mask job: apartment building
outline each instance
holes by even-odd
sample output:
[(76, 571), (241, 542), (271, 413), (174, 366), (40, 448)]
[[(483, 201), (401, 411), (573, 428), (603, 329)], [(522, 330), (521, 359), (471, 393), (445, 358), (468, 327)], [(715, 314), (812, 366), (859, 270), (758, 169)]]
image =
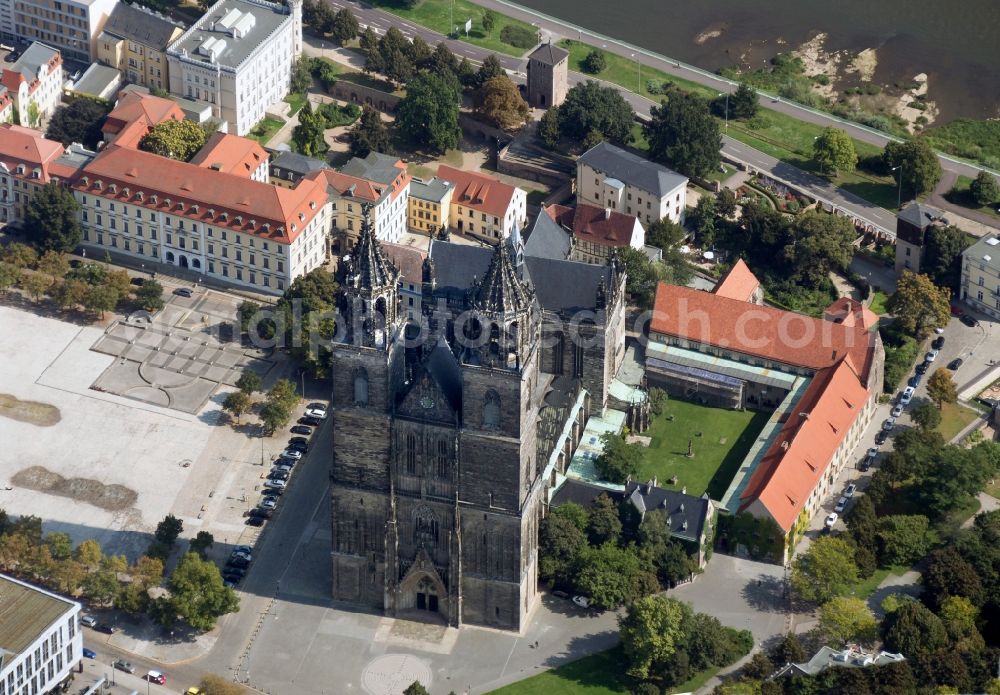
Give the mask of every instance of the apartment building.
[(77, 668), (82, 657), (83, 637), (79, 622), (80, 604), (5, 575), (0, 575), (0, 683), (0, 692), (4, 695), (33, 695), (37, 693), (57, 692), (64, 684), (68, 687), (72, 672)]
[(0, 93), (8, 95), (12, 107), (11, 116), (16, 113), (19, 124), (31, 127), (39, 127), (55, 110), (61, 101), (63, 80), (62, 57), (59, 51), (42, 43), (33, 42), (10, 68), (4, 67), (0, 76)]
[(299, 180), (311, 172), (322, 169), (330, 169), (328, 162), (289, 151), (275, 152), (269, 161), (269, 179), (272, 184), (291, 187)]
[(138, 91), (126, 91), (121, 96), (113, 109), (108, 115), (102, 127), (102, 132), (106, 143), (113, 143), (124, 147), (137, 148), (140, 140), (156, 125), (167, 120), (184, 120), (184, 114), (174, 101), (157, 97)]
[(961, 299), (965, 300), (971, 307), (995, 319), (1000, 320), (1000, 234), (990, 234), (982, 238), (963, 252), (961, 282)]
[(685, 193), (688, 179), (672, 170), (602, 141), (577, 159), (576, 192), (579, 201), (635, 216), (647, 227), (652, 223), (665, 218), (679, 224), (683, 223), (685, 215)]
[(430, 234), (442, 229), (447, 229), (449, 225), (451, 200), (455, 184), (433, 177), (429, 181), (424, 181), (415, 178), (411, 183), (407, 207), (407, 226), (413, 231)]
[(452, 184), (456, 187), (451, 198), (449, 227), (493, 242), (508, 238), (515, 228), (520, 229), (526, 225), (526, 194), (524, 190), (504, 183), (498, 179), (475, 172), (465, 171), (445, 165), (439, 165), (437, 177)]
[(82, 64), (91, 63), (96, 57), (96, 40), (109, 16), (118, 3), (118, 0), (0, 0), (0, 33), (6, 39), (42, 42), (59, 50), (67, 61)]
[[(609, 208), (600, 208), (596, 206), (581, 203), (573, 207), (554, 205), (544, 207), (539, 218), (547, 217), (559, 227), (561, 232), (569, 237), (568, 259), (586, 263), (605, 264), (615, 250), (627, 247), (641, 250), (645, 244), (645, 232), (641, 224), (635, 216), (613, 211)], [(528, 241), (534, 237), (534, 230)]]
[(170, 93), (210, 107), (213, 118), (228, 123), (228, 131), (244, 136), (264, 117), (268, 108), (283, 99), (288, 94), (292, 67), (302, 50), (301, 0), (289, 0), (288, 6), (261, 0), (218, 0), (200, 19), (168, 48)]
[(24, 219), (25, 207), (38, 189), (51, 181), (69, 179), (75, 174), (80, 166), (73, 156), (74, 151), (66, 152), (59, 142), (45, 139), (40, 132), (9, 123), (0, 124), (0, 223), (17, 224)]
[(105, 64), (120, 70), (128, 82), (162, 90), (169, 89), (169, 69), (166, 50), (184, 31), (184, 25), (140, 5), (131, 5), (121, 2), (115, 6), (96, 41), (97, 59)]
[(225, 133), (217, 132), (208, 138), (205, 144), (190, 161), (191, 164), (265, 183), (269, 181), (269, 154), (257, 141)]

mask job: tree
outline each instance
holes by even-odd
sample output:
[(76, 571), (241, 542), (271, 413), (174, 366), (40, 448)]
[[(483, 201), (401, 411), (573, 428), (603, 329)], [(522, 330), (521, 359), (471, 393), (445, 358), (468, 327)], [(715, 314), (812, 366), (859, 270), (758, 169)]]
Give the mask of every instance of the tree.
[(803, 599), (821, 604), (843, 593), (858, 580), (858, 570), (853, 558), (854, 552), (850, 545), (843, 539), (831, 536), (822, 536), (812, 543), (807, 551), (795, 559), (791, 578), (792, 587)]
[(37, 272), (24, 275), (21, 280), (21, 286), (32, 296), (33, 300), (37, 303), (41, 296), (45, 294), (53, 285), (53, 281), (47, 276)]
[(238, 390), (227, 395), (222, 406), (223, 410), (232, 414), (237, 418), (237, 424), (239, 424), (241, 416), (249, 410), (252, 404), (251, 400), (248, 394), (242, 390)]
[(467, 57), (463, 56), (456, 69), (455, 75), (461, 86), (468, 88), (477, 86), (477, 72)]
[(402, 695), (430, 695), (429, 691), (418, 681), (414, 681), (404, 690)]
[(687, 230), (681, 225), (672, 221), (669, 218), (665, 217), (652, 223), (647, 227), (645, 240), (647, 244), (665, 250), (675, 246), (685, 239), (688, 235)]
[[(103, 282), (114, 291), (119, 299), (126, 297), (131, 293), (131, 279), (126, 270), (108, 270), (105, 275)], [(110, 263), (109, 257), (105, 262)]]
[(298, 125), (292, 130), (292, 145), (296, 151), (307, 156), (315, 156), (324, 154), (328, 149), (325, 139), (326, 122), (323, 116), (315, 112), (310, 102), (307, 99), (305, 104), (298, 113)]
[(932, 610), (937, 610), (948, 598), (958, 596), (969, 599), (973, 605), (980, 606), (985, 599), (985, 592), (982, 581), (975, 569), (955, 548), (947, 547), (934, 550), (928, 555), (925, 568), (921, 575), (924, 591), (922, 598)]
[(980, 171), (974, 180), (970, 184), (969, 189), (974, 201), (981, 206), (990, 205), (1000, 201), (1000, 184), (994, 176), (984, 171)]
[(65, 310), (75, 307), (83, 302), (88, 290), (87, 284), (79, 280), (71, 279), (67, 279), (53, 287), (50, 294), (59, 307)]
[(957, 388), (953, 379), (953, 373), (946, 368), (937, 368), (927, 381), (927, 395), (937, 406), (940, 409), (944, 403), (955, 403), (957, 400)]
[(506, 72), (496, 54), (490, 54), (482, 63), (476, 74), (476, 79), (475, 88), (481, 88), (487, 82), (496, 77), (502, 77), (506, 76)]
[(294, 383), (287, 379), (278, 379), (267, 394), (267, 401), (277, 403), (286, 409), (290, 410), (296, 406), (299, 400), (299, 396)]
[(418, 34), (413, 37), (408, 47), (408, 54), (416, 69), (422, 68), (428, 65), (432, 56), (432, 50), (427, 42)]
[(290, 93), (303, 93), (307, 91), (312, 84), (312, 59), (303, 55), (296, 59), (292, 66), (289, 89)]
[(239, 610), (239, 599), (232, 590), (224, 585), (217, 565), (213, 562), (204, 560), (195, 553), (187, 553), (181, 559), (171, 576), (169, 584), (176, 613), (195, 629), (208, 631), (213, 628), (218, 617)]
[(814, 141), (813, 148), (813, 158), (827, 174), (832, 171), (834, 177), (841, 172), (852, 172), (856, 167), (858, 160), (853, 141), (845, 131), (831, 127), (826, 127)]
[(821, 606), (819, 623), (820, 629), (828, 639), (838, 644), (842, 644), (852, 641), (870, 642), (875, 636), (878, 622), (872, 612), (863, 600), (853, 597), (835, 597)]
[(361, 116), (357, 123), (351, 130), (349, 134), (351, 152), (352, 156), (363, 158), (373, 151), (381, 153), (391, 153), (391, 137), (388, 129), (378, 111), (366, 104), (363, 108)]
[(23, 271), (18, 267), (4, 261), (0, 261), (0, 294), (6, 294), (9, 288), (19, 282)]
[(919, 601), (904, 601), (897, 609), (886, 616), (881, 626), (886, 648), (890, 651), (905, 654), (910, 659), (923, 652), (933, 652), (947, 644), (947, 635), (943, 622)]
[(175, 544), (178, 537), (183, 530), (183, 522), (172, 514), (168, 514), (157, 526), (154, 535), (155, 539), (159, 542), (171, 547)]
[(197, 152), (204, 146), (206, 139), (206, 131), (196, 123), (186, 120), (166, 120), (156, 125), (139, 141), (139, 149), (162, 156), (185, 162), (190, 161)]
[(290, 413), (288, 409), (281, 407), (278, 403), (267, 402), (262, 407), (260, 413), (260, 418), (266, 431), (273, 432), (287, 424), (290, 418)]
[(627, 478), (636, 475), (642, 460), (642, 449), (639, 445), (627, 443), (622, 435), (609, 431), (601, 436), (603, 451), (595, 461), (595, 466), (603, 479), (615, 483), (624, 483)]
[(923, 139), (913, 139), (901, 142), (892, 141), (885, 146), (882, 156), (884, 166), (890, 170), (902, 167), (894, 174), (901, 179), (902, 187), (914, 198), (932, 190), (940, 179), (942, 174), (941, 165), (929, 143)]
[(937, 286), (950, 289), (954, 293), (958, 293), (961, 275), (962, 253), (970, 244), (968, 234), (953, 225), (932, 225), (926, 234), (924, 247), (921, 259), (921, 272), (927, 274)]
[(652, 160), (666, 165), (687, 176), (704, 176), (718, 168), (720, 164), (721, 137), (717, 120), (712, 116), (706, 101), (695, 94), (674, 91), (662, 102), (661, 106), (652, 108), (649, 122), (643, 126), (643, 132), (649, 144), (649, 156)]
[(164, 563), (159, 559), (143, 555), (139, 557), (136, 561), (135, 565), (130, 569), (130, 573), (134, 582), (146, 589), (159, 585), (162, 581), (164, 570)]
[(684, 640), (687, 625), (692, 621), (692, 610), (688, 605), (674, 599), (663, 596), (650, 596), (637, 599), (629, 606), (625, 615), (619, 618), (620, 639), (627, 662), (626, 672), (632, 677), (644, 679), (648, 677), (652, 668), (672, 656)]
[(785, 258), (793, 267), (793, 279), (812, 287), (818, 287), (827, 280), (830, 270), (845, 270), (853, 256), (854, 248), (853, 242), (857, 236), (854, 226), (848, 218), (827, 213), (817, 210), (809, 210), (795, 219), (793, 224), (797, 228), (789, 244), (784, 247), (783, 254)]
[(196, 537), (190, 541), (189, 546), (190, 551), (198, 554), (202, 559), (206, 559), (207, 550), (214, 544), (214, 538), (212, 534), (206, 531), (199, 531)]
[(878, 521), (873, 502), (867, 494), (857, 499), (845, 515), (845, 522), (856, 544), (860, 546), (874, 547), (878, 528)]
[(578, 567), (575, 579), (576, 588), (590, 599), (599, 608), (612, 609), (635, 600), (658, 589), (658, 584), (649, 563), (640, 558), (632, 547), (624, 548), (609, 543), (598, 547), (586, 546), (580, 549), (577, 562)]
[(904, 270), (897, 282), (897, 290), (887, 301), (887, 308), (894, 316), (901, 331), (908, 334), (914, 334), (919, 340), (927, 335), (932, 329), (946, 325), (950, 318), (950, 293), (948, 289), (937, 287), (928, 276)]
[(80, 543), (74, 551), (74, 555), (75, 559), (83, 564), (88, 570), (93, 571), (100, 567), (104, 559), (103, 552), (99, 543), (93, 539), (89, 539)]
[(100, 314), (100, 318), (103, 319), (106, 312), (114, 309), (119, 299), (119, 295), (114, 288), (106, 284), (102, 284), (89, 287), (84, 295), (82, 303), (87, 310)]
[(482, 19), (482, 26), (487, 35), (491, 37), (492, 31), (495, 27), (497, 20), (497, 16), (495, 12), (489, 9), (484, 12)]
[(561, 584), (568, 584), (572, 579), (578, 555), (581, 549), (587, 546), (587, 538), (583, 530), (565, 509), (571, 505), (565, 504), (552, 510), (541, 522), (539, 533), (539, 573), (542, 578)]
[(53, 283), (67, 274), (70, 269), (69, 261), (63, 253), (51, 250), (44, 253), (38, 262), (37, 269), (39, 273), (45, 273), (50, 275)]
[(912, 421), (922, 430), (929, 431), (936, 429), (941, 423), (942, 417), (940, 410), (930, 403), (924, 402), (914, 408), (910, 413)]
[(582, 69), (586, 72), (591, 74), (596, 75), (603, 71), (607, 66), (607, 60), (603, 52), (597, 49), (592, 49), (584, 59), (581, 64)]
[(341, 9), (334, 15), (330, 28), (330, 35), (332, 39), (343, 44), (355, 38), (358, 34), (360, 30), (359, 22), (351, 10), (345, 7)]
[(86, 597), (97, 605), (102, 606), (110, 604), (118, 593), (119, 589), (119, 583), (114, 573), (103, 569), (97, 569), (86, 574), (82, 582), (83, 593)]
[(695, 231), (695, 238), (698, 244), (705, 248), (711, 248), (715, 241), (717, 209), (715, 196), (710, 195), (703, 195), (699, 199), (695, 207), (687, 217)]
[(454, 54), (443, 41), (438, 43), (426, 66), (429, 71), (438, 74), (450, 74), (457, 77), (458, 69), (458, 61)]
[(382, 55), (381, 68), (380, 72), (397, 85), (407, 84), (413, 78), (416, 68), (406, 48), (391, 48), (387, 50), (383, 44), (381, 48)]
[(442, 153), (457, 146), (460, 139), (460, 129), (458, 125), (458, 117), (460, 98), (458, 86), (454, 79), (444, 76), (421, 73), (407, 86), (407, 95), (398, 103), (396, 115), (396, 126), (402, 135), (413, 144), (431, 152)]
[(33, 248), (26, 244), (18, 242), (13, 242), (4, 247), (0, 256), (3, 261), (19, 269), (33, 268), (37, 264), (39, 259), (38, 252)]
[(582, 141), (590, 132), (595, 130), (607, 139), (620, 144), (629, 144), (632, 140), (632, 127), (635, 117), (634, 111), (616, 88), (604, 87), (593, 80), (585, 83), (575, 85), (569, 90), (563, 103), (558, 109), (559, 131), (561, 136), (571, 140)]
[(500, 76), (489, 79), (485, 82), (476, 95), (476, 111), (500, 128), (506, 130), (512, 130), (524, 124), (530, 112), (530, 108), (525, 100), (521, 96), (518, 87), (506, 76)]
[(730, 218), (734, 216), (736, 211), (737, 201), (735, 194), (730, 188), (724, 188), (719, 192), (717, 200), (719, 215), (725, 218)]
[(52, 113), (46, 132), (46, 138), (60, 142), (65, 148), (74, 143), (80, 143), (89, 149), (95, 149), (104, 136), (101, 130), (110, 108), (104, 103), (88, 98), (78, 98), (69, 104), (60, 106)]
[(246, 689), (239, 685), (214, 674), (204, 675), (199, 683), (199, 688), (203, 695), (243, 695), (247, 692)]
[(247, 368), (241, 375), (235, 384), (239, 390), (249, 397), (256, 392), (262, 391), (263, 387), (262, 379), (258, 373)]
[(359, 47), (365, 59), (364, 71), (369, 73), (380, 72), (381, 68), (381, 57), (379, 40), (377, 35), (370, 25), (369, 25), (361, 35), (359, 41)]
[(592, 545), (601, 545), (607, 542), (618, 543), (622, 530), (622, 526), (617, 505), (607, 494), (601, 494), (595, 501), (594, 505), (590, 512), (588, 533)]
[(558, 143), (560, 138), (559, 121), (559, 114), (558, 107), (553, 106), (547, 109), (540, 120), (537, 129), (537, 134), (544, 145), (550, 149), (554, 149)]
[(643, 517), (638, 529), (639, 551), (655, 568), (659, 580), (662, 586), (669, 587), (689, 577), (695, 568), (683, 546), (671, 539), (666, 523), (665, 514), (650, 509)]
[(83, 231), (77, 216), (80, 206), (69, 189), (51, 181), (38, 189), (26, 207), (23, 225), (24, 234), (35, 246), (45, 250), (71, 252), (83, 240)]
[(163, 308), (164, 304), (163, 297), (163, 286), (156, 280), (148, 277), (136, 291), (135, 296), (136, 300), (141, 307), (148, 311), (157, 311)]
[(754, 117), (757, 113), (759, 109), (759, 100), (755, 89), (749, 84), (745, 82), (741, 82), (736, 91), (731, 94), (729, 98), (729, 118), (748, 120)]

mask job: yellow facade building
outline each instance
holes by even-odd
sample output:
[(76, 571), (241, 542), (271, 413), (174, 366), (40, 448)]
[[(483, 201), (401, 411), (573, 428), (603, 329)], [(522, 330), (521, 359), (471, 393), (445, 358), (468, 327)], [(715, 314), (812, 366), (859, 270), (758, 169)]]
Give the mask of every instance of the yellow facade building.
[(142, 6), (118, 3), (96, 40), (97, 56), (99, 61), (121, 71), (126, 81), (152, 89), (169, 90), (168, 64), (166, 50), (171, 43), (183, 34), (185, 26)]

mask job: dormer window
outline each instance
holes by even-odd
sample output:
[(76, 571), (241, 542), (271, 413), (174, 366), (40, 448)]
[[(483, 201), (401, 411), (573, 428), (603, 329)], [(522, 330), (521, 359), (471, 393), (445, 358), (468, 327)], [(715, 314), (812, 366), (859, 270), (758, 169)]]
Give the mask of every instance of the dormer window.
[(99, 190), (103, 189), (103, 181), (98, 179), (95, 183), (95, 187)]
[(142, 201), (144, 200), (145, 196), (145, 194), (141, 191), (137, 191), (136, 196), (137, 200)]
[(124, 187), (122, 191), (123, 195), (127, 197), (130, 196), (130, 190), (128, 187)]
[[(22, 175), (25, 173), (25, 169), (24, 165), (19, 164), (16, 170), (17, 174)], [(86, 182), (86, 178), (84, 178), (85, 183)]]
[(256, 220), (254, 219), (250, 219), (248, 225), (249, 223), (250, 228), (255, 229), (257, 224)]
[(152, 194), (150, 197), (150, 202), (154, 204), (157, 204), (158, 200), (158, 196), (156, 194)]
[(223, 221), (228, 221), (228, 212), (222, 212), (220, 216)]
[(182, 210), (184, 209), (184, 205), (183, 202), (178, 202), (176, 205), (175, 209), (178, 210)]
[[(89, 177), (85, 176), (83, 177), (82, 178), (82, 182), (85, 186), (89, 186)], [(23, 167), (19, 165), (17, 171), (19, 173), (23, 173)]]
[(242, 216), (239, 216), (239, 215), (235, 217), (235, 222), (238, 224), (242, 224), (243, 220)]
[(117, 185), (113, 183), (109, 184), (108, 188), (109, 192), (113, 193), (117, 193)]
[(165, 200), (164, 198), (164, 205), (168, 208), (170, 207), (171, 203), (172, 202), (170, 198), (166, 198)]
[(216, 214), (215, 210), (211, 208), (210, 208), (207, 213), (209, 217), (214, 219)]
[(309, 205), (310, 205), (310, 209), (315, 210), (317, 206), (315, 201), (311, 201)]
[(292, 232), (295, 232), (297, 229), (297, 227), (295, 223), (293, 223), (292, 222), (291, 227)]
[(196, 205), (192, 205), (191, 208), (191, 212), (195, 214), (199, 212), (200, 206)]
[(304, 213), (300, 212), (298, 216), (300, 221), (304, 221), (305, 217)]

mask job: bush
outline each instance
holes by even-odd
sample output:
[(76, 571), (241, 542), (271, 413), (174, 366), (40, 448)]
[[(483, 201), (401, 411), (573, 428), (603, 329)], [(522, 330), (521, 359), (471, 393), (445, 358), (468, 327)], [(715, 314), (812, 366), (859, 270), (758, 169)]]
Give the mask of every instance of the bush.
[(828, 75), (825, 74), (815, 75), (813, 79), (816, 83), (825, 86), (830, 83), (830, 79)]
[(326, 123), (326, 128), (332, 128), (353, 123), (361, 116), (361, 107), (353, 103), (349, 103), (343, 106), (334, 103), (322, 104), (317, 109), (317, 113), (323, 117)]
[(880, 94), (882, 88), (878, 85), (870, 82), (864, 85), (863, 90), (864, 94), (873, 96)]
[(534, 47), (538, 42), (538, 32), (533, 29), (512, 24), (504, 27), (500, 33), (500, 38), (503, 42), (518, 48), (526, 49)]
[(660, 83), (655, 80), (647, 80), (646, 91), (650, 94), (656, 95), (664, 93), (664, 87)]
[(602, 71), (607, 67), (607, 61), (605, 55), (600, 51), (594, 48), (586, 57), (580, 65), (585, 72), (596, 75)]
[(769, 119), (766, 115), (759, 113), (746, 122), (748, 128), (752, 130), (761, 130), (770, 127), (771, 123)]

